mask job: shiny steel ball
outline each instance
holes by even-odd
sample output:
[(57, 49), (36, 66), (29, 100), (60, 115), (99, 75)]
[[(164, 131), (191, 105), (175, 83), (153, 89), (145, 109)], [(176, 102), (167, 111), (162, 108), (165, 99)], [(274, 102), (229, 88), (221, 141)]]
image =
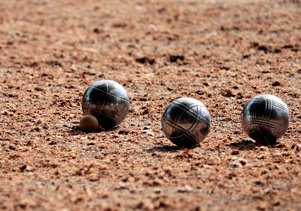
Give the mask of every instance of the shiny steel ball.
[(104, 128), (111, 128), (117, 125), (123, 121), (129, 112), (129, 108), (130, 104), (128, 95), (125, 89), (118, 83), (114, 81), (110, 80), (101, 80), (94, 83), (90, 86), (88, 88), (85, 92), (83, 96), (82, 103), (82, 108), (84, 115), (90, 114), (96, 117), (100, 126)]
[(289, 113), (287, 105), (279, 98), (275, 96), (271, 95), (258, 95), (251, 99), (245, 106), (242, 112), (241, 118), (242, 122), (242, 126), (245, 132), (253, 139), (257, 142), (266, 145), (270, 145), (275, 144), (277, 139), (284, 135), (288, 128), (289, 124)]
[(168, 105), (162, 116), (162, 129), (167, 138), (172, 142), (177, 145), (181, 147), (185, 147), (189, 148), (193, 147), (197, 145), (206, 137), (209, 132), (211, 124), (211, 118), (209, 112), (202, 102), (192, 98), (185, 97), (177, 99)]

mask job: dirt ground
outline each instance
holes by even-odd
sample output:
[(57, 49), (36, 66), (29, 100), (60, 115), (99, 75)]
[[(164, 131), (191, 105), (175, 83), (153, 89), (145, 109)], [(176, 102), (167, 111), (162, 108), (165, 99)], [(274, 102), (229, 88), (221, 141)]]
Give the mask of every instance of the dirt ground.
[[(17, 210), (184, 210), (301, 210), (301, 112), (300, 108), (301, 72), (301, 2), (297, 0), (276, 0), (272, 1), (248, 0), (109, 0), (62, 0), (58, 1), (46, 0), (1, 0), (0, 5), (0, 168), (0, 209)], [(82, 116), (81, 102), (84, 91), (94, 82), (103, 79), (112, 79), (122, 84), (129, 94), (131, 102), (129, 116), (116, 128), (109, 131), (86, 133), (79, 130), (79, 121)], [(191, 149), (178, 148), (166, 138), (161, 130), (161, 115), (168, 104), (178, 97), (193, 97), (203, 102), (211, 113), (212, 125), (210, 133), (198, 147)], [(259, 94), (272, 94), (278, 96), (288, 105), (291, 119), (288, 131), (275, 146), (262, 146), (253, 142), (242, 130), (240, 118), (243, 107), (250, 99)]]

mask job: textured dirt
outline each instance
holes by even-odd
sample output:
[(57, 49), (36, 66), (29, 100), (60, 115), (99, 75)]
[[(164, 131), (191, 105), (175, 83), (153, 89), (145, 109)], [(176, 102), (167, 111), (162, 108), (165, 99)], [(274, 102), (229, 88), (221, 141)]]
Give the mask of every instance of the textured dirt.
[[(301, 210), (301, 124), (300, 98), (301, 82), (301, 2), (297, 0), (254, 1), (206, 0), (201, 1), (165, 0), (151, 0), (145, 1), (133, 0), (87, 1), (67, 0), (56, 1), (40, 0), (6, 1), (2, 0), (0, 7), (0, 209), (17, 210), (106, 210), (281, 210)], [(130, 96), (131, 106), (127, 118), (114, 130), (90, 133), (79, 131), (78, 123), (82, 116), (81, 99), (86, 88), (94, 82), (102, 79), (115, 80), (124, 86)], [(174, 99), (188, 96), (200, 100), (207, 106), (212, 118), (212, 127), (209, 134), (199, 147), (188, 149), (178, 148), (165, 138), (161, 129), (161, 115), (168, 104)], [(262, 146), (253, 142), (242, 130), (240, 116), (243, 107), (250, 99), (259, 94), (273, 94), (281, 98), (289, 107), (291, 119), (288, 131), (275, 146)]]

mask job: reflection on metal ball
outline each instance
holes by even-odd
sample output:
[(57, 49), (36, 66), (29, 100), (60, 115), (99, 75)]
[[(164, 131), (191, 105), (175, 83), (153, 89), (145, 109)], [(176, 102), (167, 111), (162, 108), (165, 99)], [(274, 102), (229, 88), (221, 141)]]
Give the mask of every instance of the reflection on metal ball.
[(287, 105), (279, 98), (275, 96), (271, 95), (258, 95), (250, 100), (245, 106), (242, 112), (241, 118), (242, 122), (242, 126), (245, 132), (253, 139), (257, 142), (266, 145), (275, 144), (277, 139), (284, 135), (288, 128), (289, 122), (289, 113)]
[(162, 116), (162, 129), (167, 138), (172, 142), (177, 145), (181, 147), (185, 147), (189, 148), (197, 145), (206, 137), (209, 132), (211, 124), (211, 118), (209, 112), (202, 102), (195, 99), (186, 97), (187, 98), (180, 98), (175, 100), (170, 104), (167, 107)]
[(90, 114), (94, 116), (98, 119), (99, 125), (105, 128), (111, 128), (115, 126), (124, 120), (128, 113), (130, 104), (128, 95), (125, 89), (118, 83), (114, 81), (110, 80), (101, 80), (94, 83), (90, 86), (88, 88), (85, 92), (83, 96), (82, 103), (82, 108), (84, 115)]

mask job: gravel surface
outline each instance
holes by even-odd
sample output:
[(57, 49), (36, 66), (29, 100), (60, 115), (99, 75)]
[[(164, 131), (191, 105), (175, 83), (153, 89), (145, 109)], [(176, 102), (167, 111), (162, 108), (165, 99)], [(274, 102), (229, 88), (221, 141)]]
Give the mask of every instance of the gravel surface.
[[(0, 209), (17, 210), (239, 210), (301, 210), (301, 102), (301, 0), (277, 0), (273, 1), (245, 0), (149, 0), (145, 1), (135, 0), (86, 1), (72, 0), (38, 0), (4, 1), (0, 2), (0, 158)], [(81, 107), (82, 96), (90, 84), (102, 79), (118, 81), (127, 91), (131, 101), (129, 115), (119, 126), (111, 130), (86, 133), (79, 130), (79, 122), (83, 115)], [(179, 97), (191, 97), (200, 100), (209, 110), (212, 120), (211, 131), (198, 147), (192, 149), (178, 148), (166, 138), (161, 129), (161, 116), (168, 104)], [(273, 146), (263, 146), (253, 141), (242, 130), (240, 115), (245, 104), (253, 97), (260, 94), (272, 94), (278, 96), (288, 105), (291, 117), (288, 132)]]

